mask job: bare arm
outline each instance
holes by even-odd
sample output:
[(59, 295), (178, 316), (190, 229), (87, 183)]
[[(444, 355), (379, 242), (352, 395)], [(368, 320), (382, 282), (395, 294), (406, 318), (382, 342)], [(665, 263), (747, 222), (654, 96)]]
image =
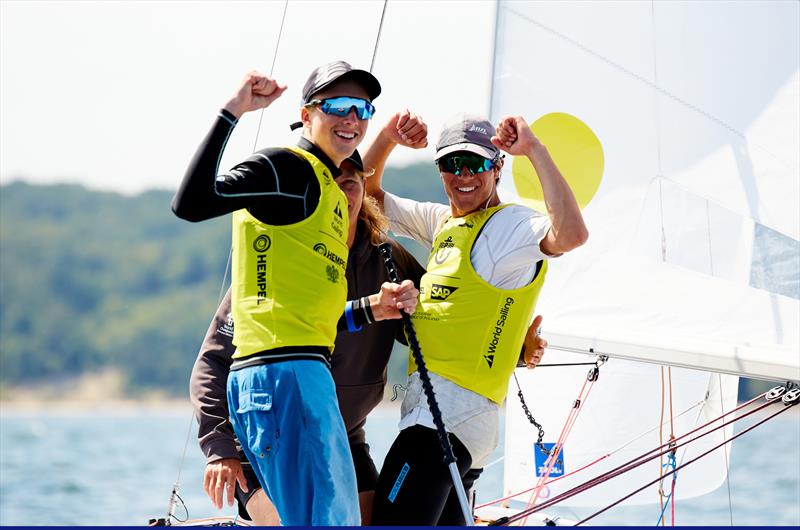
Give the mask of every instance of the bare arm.
[(363, 158), (365, 168), (371, 168), (374, 172), (366, 181), (366, 191), (378, 201), (379, 205), (383, 210), (384, 191), (382, 187), (382, 177), (387, 159), (396, 145), (402, 145), (416, 149), (427, 147), (427, 126), (420, 117), (406, 109), (393, 115), (380, 131), (378, 135), (367, 149)]
[(528, 157), (535, 169), (540, 181), (544, 196), (544, 200), (551, 223), (551, 227), (539, 246), (547, 255), (558, 255), (571, 250), (585, 243), (588, 238), (588, 233), (580, 209), (570, 188), (553, 161), (547, 149), (533, 133), (526, 122), (521, 116), (504, 118), (497, 126), (497, 135), (491, 139), (494, 145), (512, 155)]

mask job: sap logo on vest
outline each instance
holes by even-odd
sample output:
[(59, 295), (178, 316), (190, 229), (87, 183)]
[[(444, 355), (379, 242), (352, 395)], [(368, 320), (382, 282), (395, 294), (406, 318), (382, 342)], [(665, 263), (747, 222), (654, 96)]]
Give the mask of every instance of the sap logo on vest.
[(432, 284), (430, 296), (432, 300), (445, 300), (454, 292), (459, 288), (453, 287), (444, 285), (436, 284)]

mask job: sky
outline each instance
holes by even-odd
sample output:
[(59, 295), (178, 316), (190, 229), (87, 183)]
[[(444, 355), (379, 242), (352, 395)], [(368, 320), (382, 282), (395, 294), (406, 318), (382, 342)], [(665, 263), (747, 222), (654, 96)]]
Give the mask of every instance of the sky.
[[(0, 1), (0, 184), (22, 179), (38, 183), (67, 182), (129, 194), (148, 189), (176, 189), (188, 163), (216, 115), (248, 70), (271, 71), (285, 3), (281, 0), (254, 2), (181, 1), (89, 2), (61, 1)], [(488, 113), (495, 5), (490, 1), (426, 1), (390, 0), (387, 6), (373, 71), (383, 84), (383, 94), (375, 101), (378, 111), (364, 142), (368, 142), (390, 115), (406, 106), (423, 117), (430, 129), (434, 144), (440, 125), (455, 112)], [(288, 124), (297, 120), (301, 87), (313, 67), (338, 58), (369, 70), (384, 4), (382, 0), (342, 2), (289, 0), (272, 75), (290, 89), (263, 113), (245, 115), (231, 138), (220, 167), (230, 167), (258, 147), (294, 144), (300, 132), (289, 132)], [(397, 149), (389, 164), (401, 164), (432, 159), (433, 148), (421, 150)]]

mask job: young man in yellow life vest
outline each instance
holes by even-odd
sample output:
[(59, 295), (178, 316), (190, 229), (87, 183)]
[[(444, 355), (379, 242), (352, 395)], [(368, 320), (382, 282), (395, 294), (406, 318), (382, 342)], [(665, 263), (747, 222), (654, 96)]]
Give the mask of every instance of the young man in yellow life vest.
[[(261, 149), (227, 172), (217, 175), (219, 159), (237, 122), (244, 113), (267, 107), (287, 88), (257, 72), (249, 73), (223, 109), (192, 161), (171, 206), (177, 216), (190, 221), (200, 221), (233, 212), (232, 307), (236, 352), (228, 382), (228, 400), (232, 426), (260, 481), (285, 525), (358, 525), (360, 518), (355, 473), (328, 363), (339, 318), (346, 303), (346, 270), (348, 226), (348, 201), (334, 180), (338, 176), (340, 163), (354, 152), (364, 135), (374, 111), (372, 102), (381, 92), (380, 84), (370, 73), (338, 60), (313, 70), (303, 89), (300, 114), (303, 136), (296, 147)], [(404, 288), (395, 285), (396, 296), (401, 297)]]
[[(572, 250), (586, 241), (588, 234), (574, 196), (552, 160), (545, 146), (534, 136), (523, 117), (506, 117), (496, 127), (480, 116), (458, 115), (445, 124), (437, 143), (435, 159), (450, 205), (417, 202), (395, 196), (381, 189), (381, 175), (387, 158), (395, 146), (408, 144), (401, 131), (420, 119), (406, 111), (396, 114), (381, 131), (364, 156), (365, 166), (376, 168), (366, 190), (377, 199), (396, 234), (411, 237), (432, 250), (420, 287), (420, 302), (412, 318), (446, 428), (467, 490), (475, 478), (469, 468), (482, 468), (498, 441), (499, 408), (506, 394), (509, 378), (515, 367), (547, 268), (547, 260)], [(464, 524), (453, 489), (415, 363), (409, 362), (409, 386), (402, 405), (399, 434), (385, 460), (375, 492), (372, 524)], [(496, 190), (504, 160), (501, 150), (511, 155), (529, 157), (539, 176), (548, 213), (544, 215), (520, 205), (502, 204)]]

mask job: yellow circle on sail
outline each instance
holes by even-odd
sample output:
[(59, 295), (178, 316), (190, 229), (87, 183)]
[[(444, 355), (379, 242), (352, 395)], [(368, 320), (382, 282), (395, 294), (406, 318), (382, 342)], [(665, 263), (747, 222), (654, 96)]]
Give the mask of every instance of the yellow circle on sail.
[[(599, 187), (604, 167), (604, 156), (600, 141), (591, 129), (579, 119), (566, 113), (551, 113), (541, 117), (531, 125), (531, 130), (547, 148), (556, 165), (572, 190), (580, 207), (584, 208), (592, 199)], [(546, 212), (541, 185), (535, 169), (527, 157), (517, 156), (513, 158), (512, 172), (517, 192), (524, 204), (540, 212)]]

